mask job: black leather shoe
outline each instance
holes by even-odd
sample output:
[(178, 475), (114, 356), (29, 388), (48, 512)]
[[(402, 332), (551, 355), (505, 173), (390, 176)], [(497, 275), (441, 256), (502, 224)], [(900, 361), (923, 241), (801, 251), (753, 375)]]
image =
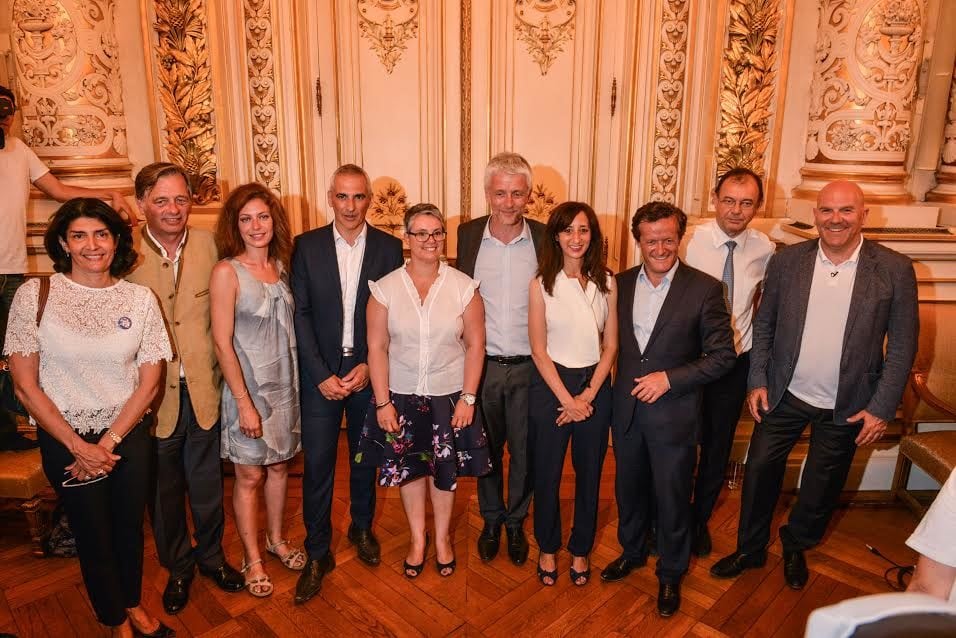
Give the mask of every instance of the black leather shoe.
[(175, 638), (176, 632), (172, 629), (164, 624), (160, 621), (157, 629), (149, 633), (144, 632), (131, 623), (134, 636), (144, 638)]
[(712, 550), (712, 540), (707, 527), (706, 523), (698, 525), (695, 530), (693, 549), (693, 553), (699, 557), (704, 557), (710, 554)]
[(784, 576), (786, 584), (792, 589), (797, 590), (801, 590), (807, 583), (809, 574), (804, 554), (801, 550), (790, 551), (784, 550)]
[(241, 573), (236, 570), (225, 562), (217, 568), (210, 569), (200, 566), (199, 571), (202, 575), (213, 580), (220, 589), (229, 593), (235, 593), (241, 591), (245, 588), (244, 578)]
[(479, 558), (485, 563), (494, 559), (498, 553), (499, 547), (501, 528), (502, 527), (500, 523), (491, 524), (486, 522), (477, 542)]
[(714, 564), (710, 571), (711, 575), (718, 578), (734, 578), (740, 575), (743, 571), (747, 569), (763, 567), (766, 563), (767, 555), (766, 550), (751, 554), (747, 554), (735, 552), (721, 559)]
[(163, 592), (162, 598), (164, 609), (168, 614), (173, 615), (178, 613), (185, 607), (188, 602), (190, 588), (193, 578), (191, 577), (171, 578), (169, 579)]
[(679, 584), (660, 583), (657, 604), (659, 615), (666, 618), (674, 615), (679, 609), (681, 601)]
[(347, 537), (356, 547), (358, 558), (363, 562), (371, 566), (377, 566), (380, 562), (380, 544), (373, 534), (371, 529), (360, 529), (353, 523), (349, 526)]
[(646, 557), (638, 560), (625, 558), (621, 556), (610, 563), (601, 573), (601, 580), (608, 582), (613, 582), (621, 580), (626, 577), (635, 569), (645, 566), (647, 561)]
[(335, 565), (334, 557), (331, 552), (327, 552), (321, 559), (310, 559), (306, 564), (297, 582), (294, 600), (295, 604), (300, 604), (304, 603), (319, 593), (323, 578), (334, 569)]
[(523, 565), (527, 559), (529, 551), (529, 546), (522, 527), (506, 527), (508, 543), (508, 554), (511, 561), (514, 565), (519, 566)]

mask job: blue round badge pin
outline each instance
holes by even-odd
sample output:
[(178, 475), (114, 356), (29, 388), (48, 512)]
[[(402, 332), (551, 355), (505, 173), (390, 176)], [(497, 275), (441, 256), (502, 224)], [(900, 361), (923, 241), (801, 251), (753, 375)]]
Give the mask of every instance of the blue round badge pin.
[(117, 324), (121, 329), (126, 330), (130, 329), (132, 325), (132, 321), (129, 317), (123, 316), (118, 319)]

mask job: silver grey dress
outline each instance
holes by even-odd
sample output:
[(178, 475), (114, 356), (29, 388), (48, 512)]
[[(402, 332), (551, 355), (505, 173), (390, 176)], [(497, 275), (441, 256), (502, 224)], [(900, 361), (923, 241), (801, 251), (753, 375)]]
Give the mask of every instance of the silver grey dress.
[(279, 281), (270, 285), (259, 281), (236, 259), (228, 261), (238, 276), (239, 287), (235, 310), (233, 346), (239, 360), (248, 391), (261, 417), (263, 436), (257, 439), (247, 437), (240, 431), (238, 406), (227, 384), (223, 387), (221, 410), (222, 435), (221, 442), (221, 456), (237, 463), (248, 465), (267, 465), (289, 459), (301, 450), (301, 434), (298, 371), (293, 316), (293, 300), (285, 272), (281, 272)]

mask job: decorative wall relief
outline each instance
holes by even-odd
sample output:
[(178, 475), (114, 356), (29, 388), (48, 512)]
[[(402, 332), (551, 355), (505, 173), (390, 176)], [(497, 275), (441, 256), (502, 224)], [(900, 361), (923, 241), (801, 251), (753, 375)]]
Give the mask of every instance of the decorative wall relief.
[(359, 28), (361, 37), (369, 39), (372, 50), (377, 54), (387, 73), (391, 74), (407, 45), (407, 41), (417, 36), (419, 4), (417, 0), (357, 0), (360, 20)]
[(249, 83), (249, 94), (255, 173), (256, 180), (264, 184), (278, 194), (281, 190), (281, 174), (279, 153), (278, 120), (276, 109), (276, 90), (272, 30), (272, 16), (270, 0), (244, 0), (244, 10), (247, 60)]
[(460, 224), (468, 221), (471, 217), (471, 192), (472, 148), (471, 144), (472, 130), (472, 122), (471, 111), (472, 106), (471, 57), (472, 29), (472, 0), (460, 0), (461, 15), (460, 22), (460, 88), (461, 100), (460, 115), (461, 119), (460, 134)]
[(946, 125), (944, 131), (944, 141), (941, 153), (941, 162), (946, 165), (956, 167), (956, 68), (954, 68), (954, 72), (951, 84), (950, 91)]
[(533, 185), (527, 204), (526, 215), (530, 218), (534, 219), (543, 223), (547, 223), (550, 213), (558, 204), (557, 198), (553, 192), (543, 183)]
[(404, 189), (400, 184), (387, 179), (381, 180), (376, 180), (377, 186), (373, 184), (373, 195), (368, 214), (368, 220), (372, 225), (397, 237), (402, 237), (404, 215), (408, 207), (406, 194)]
[(923, 4), (915, 0), (823, 0), (821, 5), (815, 70), (811, 88), (811, 104), (806, 159), (821, 161), (833, 160), (903, 162), (910, 140), (911, 111), (923, 46)]
[(718, 176), (735, 167), (746, 167), (763, 176), (766, 168), (766, 152), (771, 140), (770, 123), (776, 91), (778, 27), (781, 19), (780, 0), (734, 0), (729, 7), (728, 39), (724, 49), (721, 69), (719, 103), (720, 107), (716, 154), (716, 172)]
[(546, 74), (559, 53), (563, 52), (565, 44), (573, 39), (576, 8), (576, 0), (515, 0), (515, 13), (516, 19), (515, 28), (518, 40), (525, 43), (532, 58), (539, 65), (542, 76)]
[(675, 203), (681, 143), (680, 137), (685, 89), (687, 40), (689, 12), (689, 0), (665, 0), (663, 4), (660, 31), (655, 112), (655, 131), (653, 161), (651, 176), (651, 200)]
[(115, 0), (13, 0), (11, 32), (20, 96), (24, 140), (41, 156), (48, 158), (125, 158), (127, 154), (126, 127), (114, 21)]
[(166, 138), (164, 148), (168, 160), (182, 166), (191, 177), (195, 203), (204, 204), (221, 199), (221, 190), (217, 181), (216, 132), (213, 120), (213, 107), (211, 69), (206, 45), (207, 31), (205, 0), (155, 0), (155, 20), (153, 27), (158, 39), (155, 49), (158, 80), (158, 93), (165, 119)]

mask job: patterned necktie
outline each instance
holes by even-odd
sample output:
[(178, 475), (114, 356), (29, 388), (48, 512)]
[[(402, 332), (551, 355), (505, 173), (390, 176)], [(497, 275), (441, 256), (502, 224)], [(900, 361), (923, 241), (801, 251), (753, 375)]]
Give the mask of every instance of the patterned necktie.
[(728, 250), (724, 266), (722, 277), (722, 281), (725, 287), (725, 299), (728, 310), (732, 315), (733, 303), (734, 281), (733, 254), (737, 244), (734, 240), (729, 240), (724, 244)]

